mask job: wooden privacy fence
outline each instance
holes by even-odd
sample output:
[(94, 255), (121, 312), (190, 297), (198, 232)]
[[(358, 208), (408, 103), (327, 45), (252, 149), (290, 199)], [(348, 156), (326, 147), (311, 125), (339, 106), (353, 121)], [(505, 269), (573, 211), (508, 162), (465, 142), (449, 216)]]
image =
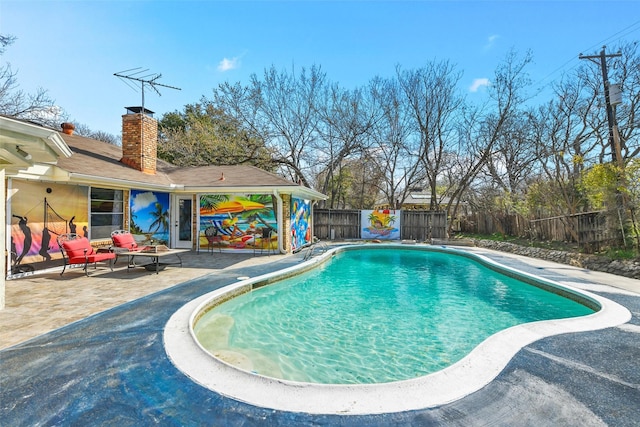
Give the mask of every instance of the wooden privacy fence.
[(321, 240), (336, 240), (360, 238), (361, 222), (361, 215), (360, 210), (344, 210), (322, 209), (314, 209), (313, 214), (314, 235)]
[(568, 216), (556, 217), (529, 220), (530, 227), (529, 230), (523, 230), (525, 234), (518, 234), (522, 236), (525, 235), (535, 240), (546, 241), (577, 242), (577, 223), (575, 219)]
[(576, 215), (578, 235), (578, 244), (589, 253), (598, 252), (602, 246), (609, 244), (616, 239), (615, 233), (611, 231), (613, 228), (609, 221), (607, 214), (604, 212), (592, 212)]
[(461, 223), (461, 231), (482, 234), (490, 234), (499, 233), (511, 236), (525, 237), (542, 241), (557, 241), (578, 243), (582, 248), (596, 250), (602, 245), (611, 240), (611, 228), (607, 221), (607, 214), (602, 211), (596, 211), (563, 216), (535, 219), (528, 219), (518, 214), (497, 214), (477, 213), (466, 218)]
[(401, 224), (401, 238), (404, 239), (420, 241), (427, 241), (433, 238), (443, 239), (447, 237), (447, 215), (445, 211), (429, 211), (403, 210)]
[(611, 228), (608, 223), (606, 212), (589, 212), (565, 216), (531, 220), (531, 237), (540, 240), (573, 242), (578, 243), (580, 247), (584, 249), (589, 253), (600, 250), (601, 246), (611, 242), (612, 237)]
[[(314, 209), (314, 235), (322, 240), (361, 239), (361, 210), (348, 210)], [(447, 234), (447, 216), (445, 211), (431, 211), (401, 210), (400, 230), (401, 238), (420, 241), (426, 241), (432, 238), (445, 238)]]
[(462, 218), (460, 222), (460, 231), (469, 233), (482, 234), (491, 234), (498, 233), (511, 236), (523, 236), (528, 234), (529, 228), (529, 220), (520, 215), (514, 214), (492, 214), (479, 212)]

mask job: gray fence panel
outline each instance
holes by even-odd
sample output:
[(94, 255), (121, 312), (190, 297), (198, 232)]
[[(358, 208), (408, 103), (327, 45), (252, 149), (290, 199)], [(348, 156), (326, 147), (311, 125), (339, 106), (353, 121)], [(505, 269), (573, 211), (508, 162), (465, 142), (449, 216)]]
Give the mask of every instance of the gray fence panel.
[(432, 238), (447, 238), (447, 216), (445, 211), (425, 211), (403, 210), (401, 222), (401, 239), (421, 241), (428, 241)]
[(360, 210), (343, 210), (321, 209), (314, 209), (313, 215), (314, 217), (314, 235), (322, 240), (345, 239), (355, 239), (360, 238), (361, 220)]

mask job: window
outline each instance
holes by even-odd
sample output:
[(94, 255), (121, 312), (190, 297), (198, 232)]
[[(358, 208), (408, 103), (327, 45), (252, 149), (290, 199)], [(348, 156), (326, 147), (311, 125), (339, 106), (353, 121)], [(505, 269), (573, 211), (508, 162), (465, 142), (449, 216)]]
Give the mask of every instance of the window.
[(91, 201), (90, 226), (91, 239), (97, 239), (110, 238), (111, 232), (123, 228), (124, 220), (124, 203), (123, 198), (124, 194), (122, 190), (107, 189), (92, 187), (90, 197)]

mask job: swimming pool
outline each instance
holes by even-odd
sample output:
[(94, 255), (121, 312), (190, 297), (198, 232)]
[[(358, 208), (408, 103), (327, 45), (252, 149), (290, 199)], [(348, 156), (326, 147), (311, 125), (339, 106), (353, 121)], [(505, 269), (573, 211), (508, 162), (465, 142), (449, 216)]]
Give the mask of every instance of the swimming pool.
[[(534, 277), (497, 264), (479, 255), (443, 247), (391, 245), (337, 247), (320, 257), (280, 272), (242, 281), (194, 300), (174, 314), (164, 330), (165, 347), (170, 358), (177, 367), (200, 384), (228, 396), (257, 405), (277, 409), (302, 412), (352, 414), (394, 412), (435, 406), (460, 398), (484, 386), (496, 376), (520, 348), (543, 337), (562, 333), (598, 329), (626, 322), (630, 315), (627, 310), (604, 298)], [(240, 369), (210, 355), (194, 338), (193, 329), (206, 313), (223, 302), (257, 288), (327, 265), (326, 261), (347, 251), (374, 251), (381, 249), (424, 250), (462, 256), (465, 262), (477, 263), (511, 277), (549, 289), (594, 308), (601, 307), (596, 313), (579, 317), (556, 320), (536, 321), (502, 329), (481, 342), (468, 354), (447, 368), (415, 378), (376, 384), (320, 384), (272, 378), (247, 370)], [(464, 268), (465, 275), (471, 270)]]
[(242, 369), (262, 375), (293, 381), (332, 384), (370, 384), (404, 380), (426, 375), (445, 368), (461, 359), (490, 335), (507, 328), (529, 322), (580, 316), (592, 313), (598, 309), (589, 299), (579, 302), (510, 277), (460, 255), (442, 252), (371, 246), (339, 253), (321, 267), (244, 294), (211, 308), (194, 324), (194, 332), (200, 344), (213, 355)]

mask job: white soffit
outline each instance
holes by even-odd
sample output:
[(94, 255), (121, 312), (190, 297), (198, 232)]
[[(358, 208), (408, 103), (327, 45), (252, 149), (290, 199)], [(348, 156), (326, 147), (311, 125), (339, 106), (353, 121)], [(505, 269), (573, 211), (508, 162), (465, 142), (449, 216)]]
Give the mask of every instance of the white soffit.
[(55, 163), (59, 157), (68, 157), (72, 156), (72, 151), (56, 131), (32, 124), (5, 117), (0, 117), (0, 167), (12, 168), (11, 166), (20, 168), (29, 167), (36, 163)]

